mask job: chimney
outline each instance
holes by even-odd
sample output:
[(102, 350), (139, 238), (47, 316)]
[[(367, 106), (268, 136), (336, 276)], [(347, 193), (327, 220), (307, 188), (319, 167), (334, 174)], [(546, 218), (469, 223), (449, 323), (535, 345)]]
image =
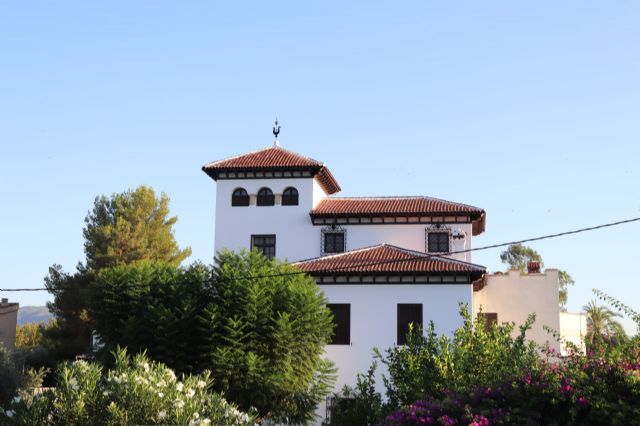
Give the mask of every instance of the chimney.
[(530, 274), (539, 274), (540, 272), (540, 262), (531, 261), (527, 263), (527, 272)]

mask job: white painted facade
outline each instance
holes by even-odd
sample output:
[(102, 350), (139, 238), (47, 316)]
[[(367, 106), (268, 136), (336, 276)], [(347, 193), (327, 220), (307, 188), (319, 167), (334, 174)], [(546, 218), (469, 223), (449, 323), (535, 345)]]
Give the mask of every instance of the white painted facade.
[[(349, 303), (351, 307), (351, 341), (349, 345), (326, 345), (326, 356), (338, 363), (340, 373), (336, 388), (340, 390), (345, 384), (354, 385), (356, 374), (365, 372), (373, 360), (372, 353), (373, 347), (383, 351), (397, 343), (397, 305), (403, 303), (418, 303), (423, 305), (423, 328), (433, 319), (436, 333), (452, 335), (454, 330), (464, 324), (459, 314), (459, 303), (472, 304), (472, 286), (468, 284), (420, 284), (404, 285), (394, 284), (380, 285), (372, 284), (352, 285), (337, 284), (320, 286), (331, 303)], [(385, 365), (379, 365), (376, 383), (378, 392), (385, 393), (380, 374), (386, 373)]]
[[(320, 227), (311, 226), (309, 212), (326, 194), (313, 178), (284, 178), (282, 179), (245, 179), (221, 180), (217, 181), (215, 223), (215, 241), (214, 248), (216, 253), (224, 248), (236, 251), (250, 248), (251, 235), (259, 235), (272, 234), (276, 236), (276, 257), (282, 260), (294, 261), (319, 256), (320, 244)], [(260, 189), (266, 187), (271, 188), (276, 199), (275, 206), (256, 206), (256, 195)], [(250, 194), (250, 205), (245, 207), (231, 207), (232, 192), (238, 188), (244, 188)], [(295, 187), (299, 193), (299, 204), (295, 206), (284, 206), (280, 203), (282, 192), (289, 187)]]
[[(487, 276), (484, 288), (474, 292), (472, 283), (447, 284), (443, 283), (403, 284), (385, 282), (373, 284), (319, 284), (331, 304), (351, 304), (350, 345), (327, 345), (325, 354), (338, 366), (339, 374), (336, 390), (346, 384), (354, 386), (357, 373), (364, 373), (372, 362), (372, 348), (386, 349), (396, 344), (397, 324), (397, 305), (401, 303), (423, 304), (423, 326), (433, 320), (437, 332), (451, 335), (462, 323), (459, 313), (459, 303), (467, 303), (472, 309), (474, 316), (482, 306), (484, 312), (498, 313), (498, 322), (512, 322), (521, 325), (530, 313), (537, 313), (537, 322), (527, 336), (541, 344), (548, 341), (552, 347), (559, 346), (543, 328), (544, 324), (554, 330), (560, 330), (558, 299), (558, 270), (547, 269), (544, 274), (522, 274), (513, 271), (506, 274)], [(215, 223), (215, 252), (224, 248), (232, 250), (251, 249), (251, 235), (276, 235), (275, 256), (292, 262), (322, 257), (322, 230), (330, 229), (329, 223), (313, 224), (310, 213), (322, 200), (329, 197), (316, 177), (310, 176), (294, 178), (238, 178), (235, 174), (233, 178), (213, 178), (217, 180)], [(355, 224), (336, 222), (337, 228), (345, 232), (345, 251), (386, 244), (427, 254), (427, 231), (438, 223), (410, 223), (408, 217), (405, 223), (379, 223)], [(469, 222), (441, 223), (444, 229), (463, 238), (450, 238), (450, 251), (460, 251), (472, 248), (473, 224)], [(269, 187), (275, 195), (275, 206), (256, 206), (256, 195), (262, 187)], [(236, 207), (231, 206), (232, 195), (237, 188), (243, 188), (250, 194), (250, 206)], [(299, 203), (295, 206), (281, 206), (281, 195), (288, 186), (298, 189)], [(449, 255), (453, 259), (471, 263), (471, 252)], [(385, 372), (383, 366), (379, 366), (377, 385), (379, 391), (384, 391), (380, 375)], [(325, 415), (322, 407), (318, 414)]]
[(475, 316), (481, 310), (486, 313), (498, 313), (497, 323), (510, 322), (515, 322), (514, 336), (519, 334), (518, 326), (523, 324), (531, 313), (536, 313), (536, 320), (531, 330), (527, 332), (527, 337), (541, 345), (547, 343), (555, 350), (560, 351), (560, 343), (544, 329), (544, 325), (555, 331), (560, 333), (559, 304), (559, 273), (557, 269), (547, 269), (542, 273), (524, 273), (512, 270), (505, 274), (491, 274), (487, 276), (486, 286), (479, 291), (475, 292), (473, 298), (473, 308)]
[(563, 340), (561, 346), (561, 354), (566, 355), (568, 354), (566, 342), (568, 342), (575, 346), (581, 353), (586, 353), (585, 338), (587, 331), (587, 317), (585, 312), (578, 313), (560, 312), (560, 334)]
[[(291, 178), (287, 179), (245, 179), (221, 180), (217, 181), (214, 249), (216, 253), (223, 248), (235, 251), (250, 248), (251, 235), (263, 235), (268, 234), (276, 236), (276, 257), (292, 262), (321, 256), (321, 231), (325, 226), (312, 224), (308, 213), (327, 195), (314, 178)], [(420, 224), (361, 224), (357, 225), (341, 224), (340, 226), (346, 233), (346, 250), (348, 251), (380, 244), (389, 244), (426, 253), (426, 233), (430, 225)], [(459, 251), (471, 248), (472, 223), (448, 223), (442, 225), (448, 230), (459, 232), (466, 237), (459, 239), (452, 239), (451, 251)], [(256, 206), (256, 195), (260, 189), (265, 187), (270, 188), (275, 196), (275, 206)], [(231, 205), (232, 192), (238, 188), (244, 188), (250, 195), (250, 206), (236, 207)], [(299, 204), (295, 206), (284, 206), (280, 203), (282, 192), (289, 187), (295, 187), (299, 193)], [(471, 252), (466, 252), (449, 256), (457, 260), (471, 262)]]

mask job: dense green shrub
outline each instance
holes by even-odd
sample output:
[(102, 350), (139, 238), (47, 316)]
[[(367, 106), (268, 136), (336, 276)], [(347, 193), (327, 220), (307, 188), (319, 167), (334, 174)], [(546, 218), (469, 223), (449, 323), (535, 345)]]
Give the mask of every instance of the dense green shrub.
[(198, 372), (209, 368), (215, 377), (214, 388), (246, 410), (254, 406), (263, 418), (282, 423), (299, 423), (311, 420), (319, 402), (325, 398), (335, 377), (331, 363), (321, 357), (331, 334), (333, 325), (325, 298), (312, 278), (301, 274), (299, 270), (276, 260), (269, 260), (256, 251), (237, 254), (223, 250), (217, 257), (217, 266), (212, 268), (199, 264), (184, 268), (158, 263), (119, 266), (101, 271), (93, 287), (90, 315), (108, 351), (117, 345), (127, 346), (132, 351), (145, 350), (152, 359), (163, 362), (180, 372)]
[(232, 404), (227, 403), (220, 394), (210, 390), (212, 382), (208, 371), (198, 376), (176, 377), (172, 370), (161, 364), (151, 361), (142, 353), (132, 358), (127, 355), (125, 350), (118, 350), (115, 354), (114, 368), (105, 372), (98, 364), (81, 361), (63, 365), (58, 372), (56, 388), (39, 394), (30, 399), (15, 397), (9, 409), (0, 414), (0, 423), (12, 425), (85, 425), (98, 423), (106, 425), (155, 424), (230, 424), (237, 425), (252, 424), (256, 421), (253, 415), (241, 412)]
[(10, 352), (0, 343), (0, 406), (7, 404), (15, 394), (21, 380), (20, 372), (16, 368)]
[(460, 313), (464, 324), (454, 332), (453, 338), (444, 335), (439, 337), (435, 334), (432, 322), (424, 334), (419, 330), (413, 330), (409, 333), (407, 345), (397, 346), (387, 349), (383, 355), (378, 353), (377, 357), (388, 368), (388, 376), (382, 376), (390, 406), (395, 407), (412, 402), (426, 395), (437, 395), (445, 390), (462, 391), (482, 386), (492, 386), (503, 382), (516, 375), (535, 368), (538, 358), (535, 343), (525, 341), (526, 332), (534, 321), (533, 315), (520, 328), (520, 334), (514, 339), (511, 334), (515, 325), (507, 323), (485, 327), (485, 319), (482, 313), (474, 325), (467, 306), (461, 306)]

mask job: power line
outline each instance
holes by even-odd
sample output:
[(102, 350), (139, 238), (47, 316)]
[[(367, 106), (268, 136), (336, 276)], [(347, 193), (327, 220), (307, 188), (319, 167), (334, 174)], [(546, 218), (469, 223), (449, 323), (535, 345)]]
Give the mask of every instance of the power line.
[[(640, 216), (634, 218), (568, 231), (513, 241), (495, 244), (473, 248), (442, 253), (436, 255), (422, 254), (407, 258), (371, 262), (357, 265), (358, 268), (404, 262), (427, 258), (440, 258), (451, 255), (491, 249), (529, 242), (555, 238), (570, 235), (587, 232), (604, 228), (617, 226), (634, 222), (640, 221)], [(233, 277), (228, 280), (232, 281), (271, 278), (307, 274), (303, 271), (291, 271), (291, 272), (251, 276)], [(12, 289), (6, 288), (0, 288), (0, 292), (47, 291), (45, 286), (40, 288), (16, 288)], [(315, 271), (315, 273), (332, 272), (338, 272), (344, 269), (352, 268), (350, 266), (332, 268), (325, 271)], [(146, 285), (135, 284), (136, 287), (141, 287)], [(77, 287), (68, 287), (77, 289)], [(455, 261), (455, 259), (446, 259), (451, 260)]]

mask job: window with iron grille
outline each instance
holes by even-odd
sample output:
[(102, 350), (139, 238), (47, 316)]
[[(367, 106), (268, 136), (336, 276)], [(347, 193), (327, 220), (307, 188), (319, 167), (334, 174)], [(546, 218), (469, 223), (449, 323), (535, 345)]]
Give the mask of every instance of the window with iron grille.
[(427, 243), (429, 253), (447, 253), (450, 251), (449, 244), (450, 235), (449, 232), (428, 232), (427, 236), (428, 240), (428, 245)]
[(333, 334), (329, 344), (336, 345), (348, 345), (351, 343), (350, 338), (350, 304), (327, 304), (327, 308), (330, 309), (333, 314), (334, 328)]
[(345, 232), (323, 232), (323, 251), (325, 254), (342, 253), (345, 251)]
[(275, 249), (276, 241), (276, 235), (251, 235), (251, 248), (256, 249), (270, 259), (274, 258), (276, 253)]
[(249, 206), (250, 200), (249, 194), (247, 192), (244, 188), (238, 188), (233, 192), (232, 197), (232, 206)]
[(299, 201), (299, 195), (297, 189), (292, 187), (288, 187), (283, 191), (282, 200), (282, 205), (291, 206), (298, 205)]
[(409, 331), (409, 325), (412, 324), (415, 331), (418, 327), (422, 330), (423, 322), (423, 315), (422, 304), (397, 304), (397, 345), (405, 345), (407, 341), (407, 334)]
[(257, 195), (257, 199), (256, 204), (258, 206), (273, 206), (275, 203), (275, 198), (273, 192), (268, 188), (263, 188), (261, 189), (260, 189)]

